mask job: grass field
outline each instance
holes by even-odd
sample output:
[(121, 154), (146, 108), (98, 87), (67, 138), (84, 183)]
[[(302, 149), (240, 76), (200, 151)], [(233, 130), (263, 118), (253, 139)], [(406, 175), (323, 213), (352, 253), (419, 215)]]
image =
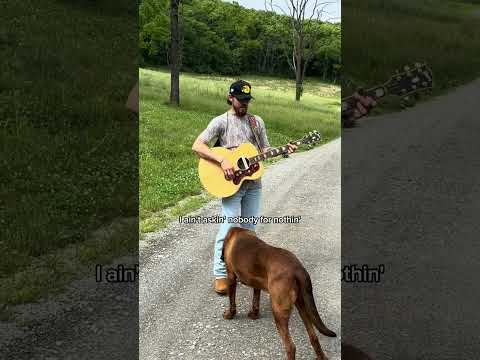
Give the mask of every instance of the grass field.
[[(4, 24), (0, 33), (1, 74), (0, 121), (0, 277), (0, 303), (14, 303), (34, 300), (44, 292), (63, 284), (64, 274), (75, 272), (75, 260), (86, 264), (134, 251), (137, 245), (138, 229), (123, 229), (123, 236), (101, 242), (88, 242), (91, 232), (117, 218), (137, 216), (138, 206), (137, 193), (138, 119), (125, 109), (125, 100), (136, 79), (136, 4), (126, 1), (105, 0), (100, 2), (41, 0), (26, 0), (19, 2), (3, 2), (0, 18)], [(70, 252), (77, 255), (64, 258), (58, 253), (72, 245)]]
[[(441, 93), (453, 87), (480, 76), (480, 13), (480, 1), (418, 0), (367, 0), (363, 1), (346, 0), (342, 2), (342, 55), (345, 86), (342, 85), (343, 96), (350, 94), (356, 87), (367, 87), (385, 81), (395, 70), (411, 63), (419, 61), (428, 63), (435, 74), (435, 89), (433, 94)], [(387, 100), (387, 105), (398, 109), (398, 98)]]
[[(169, 74), (166, 70), (140, 69), (140, 205), (141, 229), (144, 232), (152, 231), (166, 223), (165, 209), (173, 206), (186, 197), (203, 193), (197, 174), (198, 157), (192, 152), (191, 147), (196, 137), (207, 125), (211, 119), (227, 110), (226, 95), (229, 85), (237, 79), (225, 77), (205, 76), (193, 74), (182, 74), (180, 83), (181, 95), (181, 108), (174, 108), (167, 105), (169, 93)], [(305, 84), (304, 95), (299, 103), (294, 101), (295, 85), (293, 80), (254, 76), (244, 76), (252, 85), (254, 99), (249, 107), (249, 111), (262, 117), (266, 124), (268, 137), (272, 146), (279, 146), (302, 137), (307, 132), (316, 129), (321, 133), (325, 142), (338, 137), (340, 133), (339, 114), (340, 88), (336, 86), (309, 79)], [(173, 215), (177, 216), (201, 205), (209, 197), (197, 196), (190, 202), (182, 203), (181, 210), (175, 208)]]

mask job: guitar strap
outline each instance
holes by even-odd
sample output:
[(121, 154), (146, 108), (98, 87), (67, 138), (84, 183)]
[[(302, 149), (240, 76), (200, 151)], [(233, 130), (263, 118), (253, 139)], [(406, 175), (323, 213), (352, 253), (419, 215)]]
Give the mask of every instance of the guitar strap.
[(247, 115), (249, 123), (249, 124), (256, 141), (259, 152), (263, 151), (260, 145), (258, 129), (257, 122), (255, 116), (249, 114)]

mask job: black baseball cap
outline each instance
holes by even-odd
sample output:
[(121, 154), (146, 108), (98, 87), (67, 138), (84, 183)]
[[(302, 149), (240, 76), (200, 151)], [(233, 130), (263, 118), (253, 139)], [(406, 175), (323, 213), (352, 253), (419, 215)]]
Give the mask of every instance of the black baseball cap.
[(239, 101), (253, 99), (252, 95), (251, 94), (251, 85), (247, 82), (243, 80), (239, 80), (231, 84), (229, 92), (229, 95), (236, 97)]

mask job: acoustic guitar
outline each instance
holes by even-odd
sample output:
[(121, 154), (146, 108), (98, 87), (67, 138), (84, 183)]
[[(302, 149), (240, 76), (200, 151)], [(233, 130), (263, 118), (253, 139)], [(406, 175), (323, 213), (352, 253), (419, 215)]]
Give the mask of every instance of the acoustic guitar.
[[(199, 178), (204, 188), (211, 194), (221, 198), (230, 196), (236, 193), (245, 180), (253, 180), (258, 179), (264, 174), (264, 164), (261, 162), (267, 159), (288, 153), (288, 147), (287, 145), (272, 149), (264, 153), (259, 154), (255, 146), (249, 143), (244, 143), (232, 151), (222, 147), (214, 147), (210, 150), (221, 155), (229, 160), (234, 166), (234, 178), (230, 180), (226, 179), (223, 170), (217, 162), (212, 161), (201, 158), (198, 167)], [(316, 130), (306, 135), (301, 139), (290, 143), (297, 145), (318, 143), (321, 139), (321, 135)]]
[[(416, 63), (411, 67), (409, 66), (404, 66), (404, 71), (402, 72), (397, 71), (389, 80), (384, 83), (362, 91), (361, 96), (368, 96), (376, 100), (378, 100), (389, 94), (400, 96), (406, 100), (410, 100), (409, 96), (420, 91), (430, 89), (433, 87), (433, 74), (426, 64)], [(351, 116), (355, 109), (358, 101), (353, 95), (343, 98), (342, 99), (341, 107), (342, 123), (342, 127), (348, 128), (355, 126), (355, 119), (351, 119)]]

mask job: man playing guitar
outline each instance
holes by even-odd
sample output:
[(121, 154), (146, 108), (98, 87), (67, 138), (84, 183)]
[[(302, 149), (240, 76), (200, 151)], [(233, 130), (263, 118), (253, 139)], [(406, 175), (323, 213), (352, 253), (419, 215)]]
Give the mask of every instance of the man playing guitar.
[[(232, 179), (234, 174), (234, 166), (228, 159), (214, 152), (209, 148), (208, 143), (217, 137), (219, 145), (228, 149), (233, 149), (244, 143), (250, 143), (257, 147), (259, 153), (266, 152), (270, 147), (267, 136), (264, 121), (258, 116), (247, 113), (249, 103), (252, 98), (251, 91), (251, 84), (239, 79), (230, 86), (227, 103), (232, 106), (227, 112), (211, 120), (207, 127), (197, 138), (191, 148), (199, 157), (218, 163), (222, 169), (226, 179)], [(261, 189), (261, 179), (256, 180), (247, 180), (243, 182), (238, 192), (230, 196), (222, 198), (222, 216), (228, 217), (258, 217), (260, 209)], [(224, 238), (233, 223), (225, 222), (221, 224), (215, 240), (214, 255), (214, 265), (213, 270), (215, 279), (214, 284), (215, 291), (220, 294), (226, 294), (227, 289), (226, 272), (225, 264), (221, 258)], [(359, 102), (355, 111), (351, 116), (360, 117), (367, 113), (369, 107), (373, 104), (371, 99), (358, 96)], [(288, 144), (288, 154), (293, 153), (298, 147), (293, 144)], [(241, 224), (245, 228), (255, 231), (255, 224)]]
[[(211, 151), (207, 144), (215, 138), (217, 138), (220, 146), (230, 149), (234, 149), (243, 143), (250, 143), (257, 147), (260, 153), (265, 152), (270, 147), (263, 120), (258, 116), (251, 115), (247, 113), (249, 103), (252, 98), (251, 91), (251, 84), (239, 79), (230, 86), (227, 103), (232, 106), (227, 112), (213, 119), (195, 141), (192, 148), (200, 157), (216, 162), (221, 166), (226, 179), (232, 179), (234, 174), (234, 165), (227, 159), (222, 156)], [(227, 217), (258, 217), (260, 209), (261, 187), (261, 179), (244, 181), (238, 192), (231, 196), (222, 198), (222, 215)], [(227, 288), (225, 264), (221, 258), (224, 238), (230, 228), (236, 224), (225, 222), (221, 224), (215, 240), (214, 257), (214, 274), (215, 278), (214, 287), (216, 292), (225, 295)], [(242, 224), (242, 226), (251, 230), (255, 230), (255, 224)], [(259, 144), (253, 132), (253, 127), (257, 127)], [(289, 144), (289, 153), (296, 151), (296, 146)]]

